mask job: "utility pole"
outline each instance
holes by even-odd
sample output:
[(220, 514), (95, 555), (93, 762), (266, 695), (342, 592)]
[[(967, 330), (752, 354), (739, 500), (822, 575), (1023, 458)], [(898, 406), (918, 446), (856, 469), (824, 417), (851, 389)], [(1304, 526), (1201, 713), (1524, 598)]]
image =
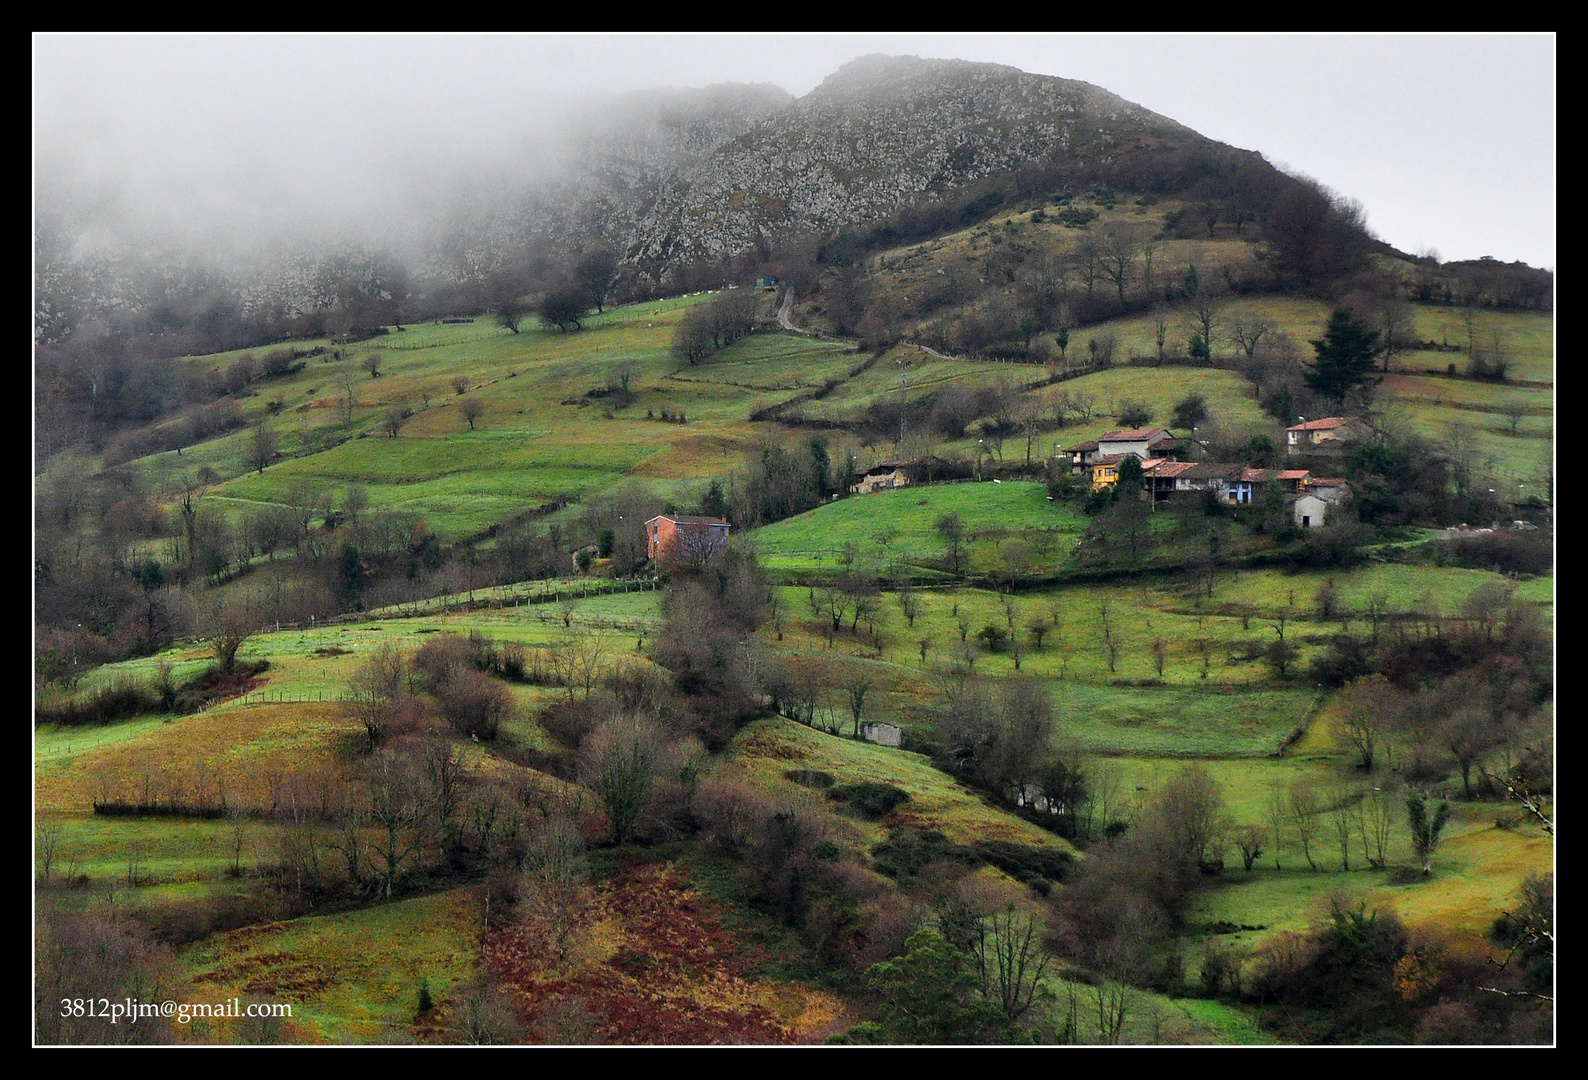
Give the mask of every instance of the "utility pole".
[(896, 362), (900, 368), (901, 374), (901, 402), (899, 452), (901, 459), (905, 454), (906, 419), (908, 358), (900, 358)]

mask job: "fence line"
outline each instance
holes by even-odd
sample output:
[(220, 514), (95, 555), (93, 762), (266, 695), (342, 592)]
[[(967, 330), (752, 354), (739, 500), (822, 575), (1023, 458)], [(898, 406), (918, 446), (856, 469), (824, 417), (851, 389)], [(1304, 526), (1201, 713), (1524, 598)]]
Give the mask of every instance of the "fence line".
[(478, 596), (474, 598), (444, 599), (433, 598), (399, 603), (363, 612), (350, 612), (310, 622), (276, 621), (269, 625), (270, 630), (311, 630), (330, 626), (389, 619), (430, 617), (460, 611), (493, 610), (636, 592), (659, 591), (659, 578), (616, 582), (502, 596)]

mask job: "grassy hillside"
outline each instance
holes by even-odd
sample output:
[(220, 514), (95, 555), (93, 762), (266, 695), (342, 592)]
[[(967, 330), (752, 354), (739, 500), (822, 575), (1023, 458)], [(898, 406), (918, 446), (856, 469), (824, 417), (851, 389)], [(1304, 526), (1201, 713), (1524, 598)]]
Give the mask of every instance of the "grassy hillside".
[[(1436, 565), (1416, 528), (1365, 551), (1366, 562), (1330, 570), (1256, 565), (1275, 546), (1251, 521), (1155, 512), (1146, 529), (1157, 554), (1141, 566), (1105, 557), (1119, 549), (1111, 519), (1050, 498), (1020, 439), (911, 430), (902, 452), (1001, 456), (1002, 476), (841, 498), (750, 533), (774, 588), (770, 615), (756, 636), (731, 640), (757, 672), (815, 672), (811, 727), (764, 710), (713, 758), (693, 757), (666, 782), (739, 781), (771, 805), (820, 811), (855, 875), (865, 877), (865, 923), (855, 911), (823, 910), (853, 943), (920, 917), (924, 894), (901, 900), (869, 855), (900, 829), (942, 832), (949, 844), (993, 841), (1076, 854), (1082, 850), (933, 764), (942, 749), (944, 687), (967, 666), (991, 696), (1013, 679), (1032, 680), (1053, 707), (1053, 748), (1078, 752), (1126, 825), (1187, 765), (1203, 765), (1221, 788), (1228, 825), (1260, 824), (1274, 791), (1361, 788), (1333, 695), (1310, 667), (1345, 637), (1455, 630), (1478, 588), (1514, 589), (1514, 597), (1554, 610), (1554, 579)], [(109, 902), (179, 938), (177, 969), (198, 993), (283, 998), (301, 1009), (281, 1034), (292, 1042), (380, 1042), (453, 1039), (478, 980), (494, 981), (537, 1042), (589, 1020), (569, 1003), (598, 1003), (603, 1025), (573, 1032), (604, 1041), (815, 1042), (841, 1031), (876, 1004), (816, 956), (820, 928), (781, 922), (745, 890), (742, 866), (696, 839), (685, 803), (651, 848), (600, 849), (593, 857), (583, 937), (553, 963), (517, 924), (487, 924), (485, 904), (518, 887), (465, 866), (468, 852), (388, 901), (367, 893), (307, 912), (279, 907), (271, 878), (298, 829), (281, 808), (315, 785), (328, 789), (366, 766), (367, 737), (349, 701), (354, 673), (378, 650), (473, 633), (538, 650), (572, 639), (644, 702), (662, 627), (663, 584), (571, 575), (565, 541), (550, 579), (466, 588), (465, 574), (430, 590), (451, 592), (252, 634), (237, 657), (266, 667), (228, 698), (193, 712), (35, 729), (34, 810), (52, 847), (46, 885), (68, 911)], [(414, 511), (444, 543), (482, 537), (482, 557), (512, 537), (491, 528), (571, 499), (536, 524), (583, 529), (578, 514), (623, 483), (689, 511), (763, 445), (819, 435), (865, 464), (900, 453), (892, 439), (861, 429), (898, 406), (900, 360), (910, 362), (908, 398), (916, 406), (952, 387), (1011, 387), (1048, 409), (1062, 393), (1091, 400), (1087, 421), (1039, 432), (1033, 463), (1115, 426), (1131, 401), (1166, 426), (1178, 401), (1206, 397), (1209, 429), (1240, 439), (1279, 432), (1236, 371), (1124, 362), (1155, 353), (1153, 313), (1075, 330), (1068, 352), (1111, 334), (1115, 367), (1054, 381), (1039, 365), (929, 356), (908, 344), (863, 355), (851, 343), (792, 333), (756, 332), (693, 366), (670, 351), (679, 318), (709, 295), (613, 308), (576, 331), (420, 324), (309, 358), (301, 372), (256, 383), (236, 401), (247, 424), (225, 436), (125, 463), (127, 483), (153, 492), (177, 533), (184, 490), (203, 491), (201, 505), (236, 522), (311, 485), (327, 509), (365, 491), (370, 508)], [(1179, 939), (1192, 953), (1213, 940), (1249, 947), (1317, 924), (1328, 898), (1341, 894), (1396, 911), (1417, 928), (1477, 942), (1529, 874), (1548, 871), (1554, 846), (1499, 802), (1457, 803), (1432, 880), (1400, 883), (1394, 872), (1414, 861), (1404, 821), (1396, 817), (1388, 870), (1340, 869), (1330, 840), (1316, 847), (1317, 871), (1289, 846), (1245, 873), (1230, 850), (1224, 872), (1197, 889)], [(1512, 380), (1501, 385), (1459, 377), (1446, 351), (1398, 357), (1377, 392), (1378, 419), (1452, 450), (1509, 501), (1535, 496), (1553, 437), (1553, 320), (1547, 315), (1479, 312), (1474, 335), (1502, 335)], [(530, 799), (587, 778), (568, 738), (585, 693), (574, 684), (507, 687), (511, 707), (495, 740), (441, 735), (475, 777)], [(948, 277), (983, 274), (1011, 244), (1051, 256), (1074, 252), (1079, 233), (1028, 213), (873, 257), (871, 284), (919, 317), (922, 335), (974, 313), (964, 303), (923, 303)], [(1127, 1039), (1260, 1043), (1257, 1010), (1140, 992)], [(70, 683), (40, 687), (40, 702), (82, 701), (120, 685), (183, 684), (214, 662), (201, 626), (156, 654), (106, 663)], [(329, 587), (283, 548), (274, 557), (242, 555), (223, 583), (182, 593), (205, 604), (276, 586)], [(1155, 272), (1172, 279), (1194, 263), (1205, 278), (1256, 258), (1254, 246), (1225, 232), (1218, 239), (1162, 241)], [(1239, 297), (1224, 314), (1265, 317), (1306, 349), (1329, 315), (1327, 304), (1295, 297)], [(910, 797), (882, 818), (868, 819), (789, 773), (829, 774), (837, 784), (887, 783)], [(904, 728), (907, 749), (888, 749), (835, 734), (848, 729), (855, 686), (868, 719)], [(95, 803), (223, 804), (229, 816), (104, 816)], [(370, 824), (309, 824), (329, 865), (376, 832)], [(1418, 336), (1464, 340), (1461, 310), (1415, 310)], [(175, 572), (179, 539), (131, 538), (117, 566), (155, 557)], [(1158, 222), (1178, 204), (1105, 209), (1097, 225)], [(279, 455), (261, 471), (247, 461), (255, 423), (277, 435)], [(211, 903), (241, 915), (179, 935), (172, 923)], [(831, 620), (839, 580), (883, 583)], [(1218, 529), (1222, 562), (1211, 576), (1186, 569)], [(221, 1023), (186, 1033), (194, 1041), (236, 1041), (249, 1033)], [(937, 521), (956, 514), (965, 530), (958, 566)], [(1075, 973), (1055, 971), (1053, 996), (1091, 992)], [(1277, 639), (1296, 648), (1287, 672), (1264, 660)], [(830, 291), (796, 312), (821, 328)], [(211, 372), (237, 360), (237, 352), (184, 361)], [(415, 1017), (420, 985), (429, 985), (437, 1010)], [(394, 409), (410, 411), (394, 437), (383, 420)], [(683, 710), (653, 710), (658, 723), (682, 724)], [(1168, 313), (1174, 336), (1187, 333), (1183, 312)]]

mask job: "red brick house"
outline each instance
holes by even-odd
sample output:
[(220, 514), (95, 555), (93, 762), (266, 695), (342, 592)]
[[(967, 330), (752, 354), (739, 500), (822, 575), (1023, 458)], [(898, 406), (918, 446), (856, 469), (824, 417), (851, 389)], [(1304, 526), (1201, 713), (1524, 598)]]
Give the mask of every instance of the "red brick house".
[(693, 515), (669, 515), (664, 514), (646, 521), (647, 554), (649, 558), (661, 561), (680, 559), (693, 562), (703, 561), (727, 544), (730, 526), (723, 518)]

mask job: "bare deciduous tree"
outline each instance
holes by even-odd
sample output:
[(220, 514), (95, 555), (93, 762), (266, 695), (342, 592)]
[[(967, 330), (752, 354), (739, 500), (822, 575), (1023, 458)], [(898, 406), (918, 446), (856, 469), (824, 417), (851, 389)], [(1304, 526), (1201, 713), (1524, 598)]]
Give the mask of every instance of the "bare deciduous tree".
[(1311, 869), (1315, 871), (1319, 868), (1311, 852), (1311, 846), (1317, 836), (1317, 821), (1321, 807), (1315, 791), (1305, 783), (1299, 782), (1290, 787), (1288, 794), (1288, 804), (1290, 820)]
[(272, 461), (278, 450), (279, 440), (275, 432), (261, 419), (253, 428), (247, 446), (247, 462), (255, 468), (260, 475)]
[(1237, 849), (1241, 852), (1244, 869), (1250, 874), (1256, 861), (1263, 853), (1263, 846), (1265, 839), (1265, 829), (1259, 825), (1247, 824), (1236, 827), (1231, 835)]
[(354, 712), (365, 729), (368, 749), (375, 750), (389, 726), (405, 687), (407, 672), (406, 659), (394, 645), (387, 643), (378, 647), (355, 669), (350, 681)]
[(1051, 957), (1042, 944), (1043, 932), (1039, 922), (1010, 903), (1001, 911), (979, 920), (972, 950), (982, 978), (983, 992), (1001, 1008), (1010, 1022), (1016, 1021), (1030, 1010)]
[(566, 816), (559, 815), (543, 819), (531, 832), (523, 866), (519, 892), (525, 917), (525, 933), (532, 938), (543, 935), (559, 960), (565, 959), (581, 916), (589, 901), (589, 871), (584, 842), (576, 821)]
[(1259, 346), (1264, 337), (1276, 329), (1275, 322), (1263, 315), (1236, 314), (1229, 321), (1229, 332), (1231, 337), (1249, 360), (1255, 358)]
[(1134, 278), (1136, 257), (1141, 249), (1141, 231), (1132, 225), (1114, 225), (1105, 230), (1101, 250), (1101, 272), (1115, 285), (1119, 302), (1125, 302), (1127, 288)]
[(587, 736), (581, 748), (582, 772), (585, 780), (602, 800), (614, 843), (621, 845), (636, 835), (648, 808), (663, 756), (663, 745), (659, 735), (650, 724), (636, 718), (615, 716)]
[(376, 752), (370, 759), (364, 775), (366, 796), (365, 817), (372, 827), (369, 848), (379, 861), (380, 887), (385, 899), (391, 899), (398, 881), (411, 863), (417, 862), (428, 838), (429, 810), (426, 785), (413, 764), (394, 750), (388, 748)]
[(389, 438), (396, 438), (412, 412), (407, 406), (399, 403), (390, 407), (382, 417), (382, 428), (387, 434)]

